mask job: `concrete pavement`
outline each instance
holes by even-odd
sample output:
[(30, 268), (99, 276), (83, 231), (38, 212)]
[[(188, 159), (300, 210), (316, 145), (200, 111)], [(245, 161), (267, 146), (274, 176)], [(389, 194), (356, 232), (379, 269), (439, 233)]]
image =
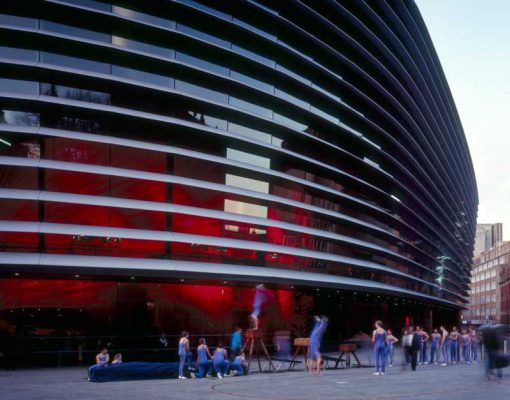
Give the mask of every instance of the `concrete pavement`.
[(5, 400), (25, 400), (36, 399), (40, 400), (120, 398), (124, 400), (179, 399), (193, 400), (197, 399), (226, 400), (235, 399), (312, 400), (329, 399), (362, 400), (373, 398), (380, 400), (417, 398), (422, 399), (440, 398), (447, 400), (466, 400), (477, 399), (506, 400), (510, 398), (510, 376), (500, 381), (487, 382), (483, 377), (482, 364), (459, 364), (446, 366), (434, 365), (418, 366), (418, 371), (403, 370), (399, 367), (388, 368), (388, 374), (384, 376), (372, 376), (373, 368), (359, 368), (325, 371), (321, 377), (311, 377), (303, 370), (299, 371), (278, 373), (257, 373), (244, 377), (227, 378), (220, 380), (216, 378), (195, 380), (154, 380), (99, 383), (88, 382), (86, 368), (41, 369), (32, 370), (0, 371), (0, 399)]

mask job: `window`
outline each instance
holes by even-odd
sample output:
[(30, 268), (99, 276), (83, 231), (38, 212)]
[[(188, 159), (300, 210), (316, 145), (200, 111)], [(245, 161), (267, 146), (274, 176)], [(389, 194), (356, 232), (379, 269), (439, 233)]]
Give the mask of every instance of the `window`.
[(21, 93), (30, 94), (39, 94), (39, 84), (38, 82), (18, 80), (8, 79), (4, 79), (0, 78), (0, 91)]
[(125, 8), (114, 5), (112, 9), (113, 13), (117, 14), (117, 15), (132, 19), (139, 21), (148, 23), (171, 29), (175, 29), (176, 25), (175, 21), (169, 20), (151, 15), (139, 12)]
[(245, 152), (229, 148), (227, 148), (227, 158), (230, 159), (246, 163), (265, 168), (270, 169), (270, 159), (252, 154)]

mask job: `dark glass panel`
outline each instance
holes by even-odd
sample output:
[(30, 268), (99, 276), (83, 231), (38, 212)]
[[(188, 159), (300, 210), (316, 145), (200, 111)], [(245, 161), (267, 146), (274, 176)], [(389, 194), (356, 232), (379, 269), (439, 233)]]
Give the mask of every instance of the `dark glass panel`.
[(107, 43), (111, 43), (111, 35), (103, 33), (80, 28), (76, 27), (53, 22), (49, 21), (41, 20), (40, 23), (40, 29), (47, 31), (52, 32), (68, 35), (80, 38), (88, 39), (102, 42)]
[(46, 52), (41, 52), (41, 62), (60, 65), (65, 67), (69, 67), (79, 69), (88, 70), (94, 72), (109, 74), (111, 68), (110, 64), (84, 59)]

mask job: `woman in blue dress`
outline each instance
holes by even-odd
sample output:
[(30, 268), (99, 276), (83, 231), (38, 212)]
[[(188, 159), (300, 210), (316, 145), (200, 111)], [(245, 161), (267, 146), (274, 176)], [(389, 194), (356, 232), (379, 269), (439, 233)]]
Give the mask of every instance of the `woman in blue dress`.
[(376, 369), (373, 375), (385, 375), (385, 367), (386, 339), (387, 333), (383, 328), (382, 321), (375, 321), (375, 328), (372, 335), (372, 342), (374, 345), (374, 349)]

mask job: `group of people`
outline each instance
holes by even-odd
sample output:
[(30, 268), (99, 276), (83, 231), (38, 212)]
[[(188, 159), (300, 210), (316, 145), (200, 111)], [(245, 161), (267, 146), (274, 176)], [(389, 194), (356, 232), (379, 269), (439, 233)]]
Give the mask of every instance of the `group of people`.
[[(411, 327), (405, 329), (402, 339), (402, 346), (405, 353), (405, 360), (407, 365), (411, 365), (412, 370), (415, 371), (417, 365), (433, 364), (439, 364), (442, 357), (441, 365), (445, 366), (450, 363), (455, 364), (462, 360), (466, 363), (476, 363), (478, 360), (478, 336), (475, 328), (463, 329), (459, 332), (455, 326), (449, 333), (443, 325), (439, 329), (435, 328), (431, 334), (427, 333), (422, 326)], [(392, 366), (394, 355), (394, 344), (400, 341), (392, 334), (391, 330), (385, 330), (381, 321), (376, 321), (374, 330), (372, 336), (372, 343), (374, 344), (375, 366), (375, 370), (374, 375), (385, 375), (385, 365)], [(429, 341), (431, 350), (427, 351)]]
[(243, 363), (245, 358), (241, 346), (241, 332), (239, 327), (238, 326), (232, 335), (231, 350), (231, 357), (229, 360), (227, 351), (220, 341), (212, 354), (210, 351), (205, 338), (200, 338), (198, 342), (196, 363), (193, 363), (193, 356), (190, 350), (189, 332), (183, 331), (180, 338), (178, 347), (179, 365), (179, 379), (187, 379), (184, 373), (184, 369), (186, 362), (191, 378), (197, 378), (212, 377), (213, 371), (220, 380), (225, 376), (241, 376), (245, 374)]

